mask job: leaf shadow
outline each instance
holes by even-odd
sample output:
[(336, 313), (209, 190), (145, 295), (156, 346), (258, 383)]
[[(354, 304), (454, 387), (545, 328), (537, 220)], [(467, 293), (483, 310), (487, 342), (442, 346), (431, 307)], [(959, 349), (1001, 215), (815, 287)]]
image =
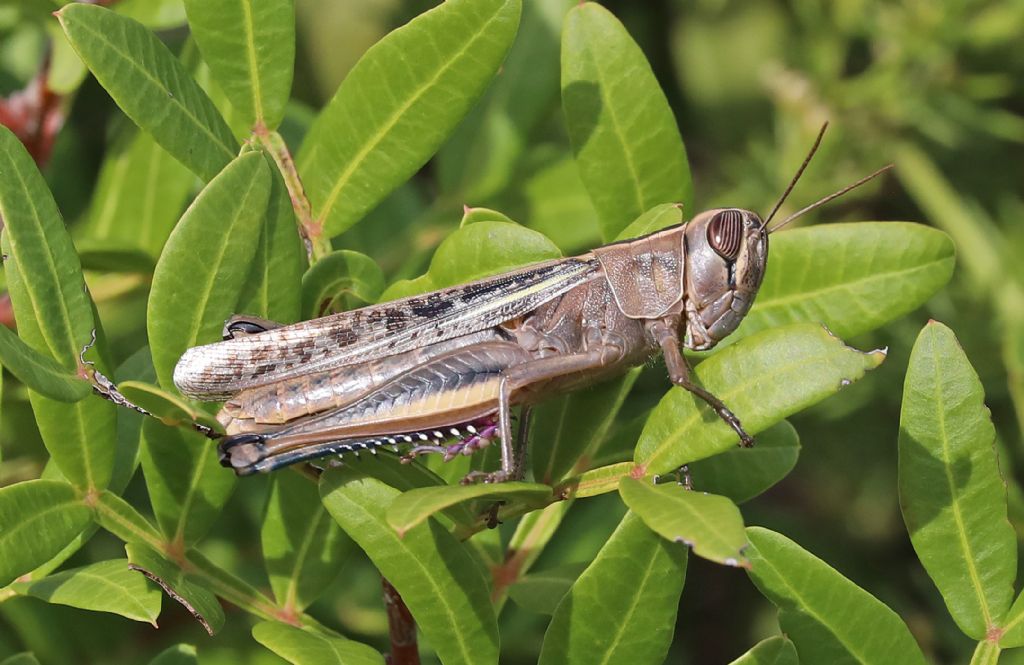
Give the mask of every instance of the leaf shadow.
[[(924, 444), (905, 427), (900, 428), (900, 504), (910, 536), (925, 528), (953, 504), (954, 496), (962, 494), (971, 482), (975, 467), (969, 456), (969, 450), (959, 454), (949, 463), (937, 456), (934, 451)], [(910, 476), (904, 469), (905, 465), (915, 470)], [(944, 477), (947, 483), (935, 482)]]
[(572, 142), (574, 156), (578, 157), (579, 153), (587, 143), (597, 127), (604, 107), (600, 87), (596, 82), (579, 80), (571, 83), (562, 89), (563, 106), (567, 116), (571, 114), (573, 122), (567, 123), (571, 127), (574, 140)]

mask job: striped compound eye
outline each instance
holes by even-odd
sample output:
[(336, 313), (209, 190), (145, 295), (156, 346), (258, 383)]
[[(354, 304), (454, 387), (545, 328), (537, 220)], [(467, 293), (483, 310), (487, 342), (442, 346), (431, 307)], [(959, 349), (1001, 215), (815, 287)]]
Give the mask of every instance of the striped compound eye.
[(740, 249), (743, 231), (743, 214), (737, 210), (725, 210), (715, 215), (707, 226), (707, 240), (710, 246), (723, 258), (731, 261), (737, 257)]

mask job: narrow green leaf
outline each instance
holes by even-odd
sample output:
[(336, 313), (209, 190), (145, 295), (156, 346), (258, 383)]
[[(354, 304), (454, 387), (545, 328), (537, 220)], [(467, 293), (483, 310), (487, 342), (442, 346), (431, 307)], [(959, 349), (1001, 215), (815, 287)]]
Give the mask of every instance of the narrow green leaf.
[(306, 268), (306, 258), (302, 242), (299, 236), (291, 201), (282, 177), (276, 167), (271, 167), (272, 179), (268, 202), (251, 271), (244, 284), (237, 308), (237, 312), (257, 315), (267, 319), (284, 323), (292, 323), (300, 320), (302, 295), (301, 286), (303, 273)]
[(240, 156), (211, 181), (190, 206), (174, 229), (157, 264), (150, 293), (147, 320), (149, 341), (160, 385), (167, 390), (173, 390), (172, 369), (187, 348), (219, 339), (224, 320), (232, 314), (249, 271), (259, 237), (259, 228), (265, 212), (270, 185), (269, 170), (261, 153), (247, 153)]
[(149, 661), (149, 665), (198, 665), (198, 661), (195, 646), (184, 644), (178, 644), (166, 649), (156, 656), (153, 660)]
[(762, 641), (756, 645), (749, 651), (730, 663), (730, 665), (799, 665), (797, 652), (792, 642), (784, 636), (777, 636)]
[(615, 237), (615, 241), (629, 240), (650, 234), (681, 223), (686, 213), (681, 203), (664, 203), (656, 206), (646, 211), (634, 220)]
[(39, 662), (33, 654), (29, 652), (23, 652), (11, 656), (0, 661), (0, 665), (40, 665)]
[(693, 200), (693, 189), (684, 145), (671, 109), (643, 53), (620, 22), (610, 12), (599, 5), (587, 2), (569, 11), (562, 37), (562, 102), (570, 138), (582, 180), (598, 212), (604, 239), (609, 241), (641, 214), (656, 205), (677, 202), (689, 208)]
[(680, 543), (692, 549), (696, 555), (725, 565), (745, 567), (749, 565), (742, 552), (747, 543), (742, 518), (736, 506), (728, 498), (694, 491), (688, 491), (676, 483), (656, 485), (649, 479), (622, 478), (619, 485), (619, 493), (626, 505), (652, 530), (673, 543)]
[(189, 426), (194, 422), (215, 428), (218, 427), (217, 421), (210, 413), (194, 406), (176, 394), (170, 393), (146, 382), (129, 380), (118, 383), (118, 390), (131, 402), (145, 409), (161, 420), (165, 424), (171, 426)]
[(278, 604), (288, 612), (302, 611), (321, 595), (340, 571), (341, 564), (351, 549), (351, 543), (327, 513), (319, 498), (317, 487), (307, 479), (292, 473), (275, 474), (261, 529), (261, 537), (263, 556), (271, 587)]
[(899, 440), (900, 506), (916, 553), (944, 599), (949, 612), (962, 631), (974, 640), (981, 640), (1000, 623), (1013, 599), (1013, 583), (1017, 570), (1017, 545), (1014, 531), (1007, 517), (1007, 498), (994, 447), (995, 433), (981, 383), (950, 328), (933, 321), (920, 332), (911, 355), (904, 387)]
[(315, 318), (335, 309), (334, 303), (341, 299), (346, 302), (349, 297), (360, 303), (366, 304), (375, 303), (384, 289), (385, 281), (383, 271), (373, 259), (361, 253), (349, 250), (337, 250), (322, 257), (302, 276), (302, 315), (304, 319)]
[(637, 516), (628, 512), (611, 537), (559, 604), (545, 635), (539, 661), (541, 665), (573, 665), (577, 663), (618, 663), (634, 665), (663, 663), (672, 639), (686, 570), (686, 549), (666, 541), (648, 529)]
[(800, 445), (797, 431), (786, 421), (782, 421), (761, 433), (755, 446), (749, 448), (735, 447), (713, 456), (690, 464), (689, 469), (695, 490), (726, 496), (736, 503), (742, 503), (761, 494), (785, 477), (794, 468), (799, 455)]
[(163, 541), (161, 535), (151, 523), (144, 517), (130, 504), (109, 490), (105, 490), (100, 496), (95, 506), (96, 514), (96, 521), (105, 529), (127, 543), (139, 542), (155, 546)]
[(252, 586), (213, 562), (195, 548), (187, 552), (188, 568), (195, 583), (242, 610), (256, 617), (266, 619), (280, 619), (279, 609), (267, 596)]
[[(154, 260), (159, 254), (182, 210), (196, 177), (143, 131), (130, 126), (106, 153), (85, 223), (79, 231), (80, 236), (108, 249), (112, 246), (142, 249)], [(79, 250), (84, 246), (78, 242)]]
[(252, 635), (255, 640), (288, 662), (294, 665), (325, 665), (337, 663), (347, 665), (384, 665), (385, 659), (376, 650), (364, 644), (337, 636), (330, 636), (277, 622), (263, 622), (253, 626)]
[(216, 443), (196, 433), (168, 427), (153, 419), (148, 419), (143, 423), (141, 461), (146, 484), (157, 523), (168, 541), (186, 547), (198, 541), (209, 529), (218, 517), (235, 484), (236, 476), (219, 465)]
[(583, 498), (602, 494), (618, 490), (619, 482), (622, 478), (629, 476), (635, 469), (635, 465), (630, 462), (622, 462), (593, 469), (567, 479), (558, 485), (555, 489), (556, 494), (568, 496), (572, 498)]
[(386, 36), (369, 49), (348, 74), (336, 94), (309, 131), (297, 161), (316, 217), (323, 223), (326, 236), (336, 236), (361, 218), (387, 195), (419, 169), (430, 158), (478, 98), (498, 70), (516, 34), (521, 6), (519, 0), (449, 0)]
[(955, 250), (950, 238), (942, 232), (919, 224), (896, 222), (865, 222), (823, 225), (781, 232), (771, 238), (767, 272), (753, 307), (736, 332), (727, 339), (731, 342), (763, 329), (804, 321), (823, 323), (839, 337), (850, 337), (873, 330), (919, 307), (949, 281), (955, 262)]
[(156, 626), (156, 619), (160, 612), (161, 600), (159, 591), (148, 585), (144, 579), (129, 568), (129, 561), (122, 559), (104, 561), (54, 574), (26, 585), (22, 591), (27, 594), (51, 603), (66, 605), (86, 610), (112, 613), (137, 621), (144, 621)]
[(152, 136), (164, 149), (204, 180), (210, 180), (235, 157), (238, 145), (222, 116), (185, 68), (156, 36), (136, 21), (95, 5), (72, 3), (59, 10), (57, 16), (69, 40), (96, 78), (129, 117)]
[(527, 575), (508, 588), (509, 597), (518, 605), (526, 609), (540, 614), (553, 615), (558, 604), (569, 591), (582, 572), (584, 564), (572, 563)]
[(470, 551), (435, 521), (429, 521), (409, 531), (402, 539), (385, 520), (386, 507), (399, 495), (397, 491), (377, 481), (346, 470), (329, 470), (321, 479), (321, 496), (332, 517), (366, 553), (385, 578), (398, 590), (426, 638), (446, 665), (461, 663), (485, 664), (498, 662), (498, 636), (496, 620), (489, 598), (488, 583)]
[(503, 222), (478, 222), (461, 228), (450, 235), (438, 246), (426, 275), (418, 279), (395, 283), (381, 294), (380, 300), (384, 301), (468, 282), (511, 270), (528, 264), (561, 257), (561, 253), (553, 243), (541, 234), (516, 224)]
[[(699, 384), (721, 399), (739, 417), (748, 433), (756, 434), (786, 417), (835, 393), (881, 363), (885, 357), (885, 351), (861, 352), (848, 346), (817, 324), (796, 324), (763, 331), (726, 348), (700, 363), (695, 369)], [(665, 395), (648, 419), (636, 448), (635, 459), (644, 474), (671, 472), (683, 465), (732, 448), (738, 443), (735, 432), (721, 421), (705, 403), (681, 388), (674, 388)]]
[(552, 484), (560, 480), (580, 462), (587, 464), (586, 456), (594, 453), (605, 439), (623, 403), (640, 373), (640, 368), (635, 368), (621, 377), (543, 403), (536, 409), (531, 426), (531, 455), (534, 477), (547, 484)]
[(1024, 646), (1024, 594), (1020, 594), (1016, 598), (999, 627), (1002, 631), (1002, 635), (999, 640), (999, 645), (1003, 648), (1013, 648)]
[(528, 505), (543, 505), (551, 496), (551, 488), (546, 485), (524, 482), (507, 482), (503, 483), (431, 487), (410, 490), (399, 495), (389, 506), (387, 512), (387, 521), (398, 533), (399, 537), (404, 537), (407, 532), (424, 522), (427, 518), (444, 509), (457, 504), (480, 499), (489, 499), (524, 503)]
[(510, 217), (499, 211), (487, 208), (475, 207), (468, 207), (464, 207), (463, 216), (459, 223), (460, 228), (470, 224), (485, 221), (515, 223)]
[(84, 380), (50, 357), (33, 349), (6, 327), (0, 325), (0, 365), (7, 369), (28, 387), (51, 399), (64, 402), (73, 402), (83, 399), (92, 392), (90, 383)]
[(573, 0), (531, 0), (523, 3), (521, 23), (518, 33), (499, 74), (484, 96), (456, 129), (437, 156), (437, 172), (444, 192), (460, 196), (463, 201), (482, 201), (503, 190), (514, 176), (516, 167), (533, 130), (551, 111), (559, 91), (559, 35), (563, 18)]
[(291, 89), (295, 52), (295, 14), (292, 0), (233, 0), (229, 2), (209, 2), (205, 0), (185, 0), (189, 27), (214, 77), (231, 103), (243, 116), (249, 128), (259, 124), (272, 131), (280, 124)]
[(224, 625), (224, 613), (216, 596), (194, 580), (190, 579), (181, 569), (147, 546), (137, 543), (129, 543), (125, 547), (132, 570), (137, 571), (160, 586), (171, 598), (181, 604), (203, 627), (212, 636)]
[(0, 587), (5, 586), (22, 574), (27, 573), (56, 555), (78, 535), (90, 522), (91, 514), (70, 485), (64, 482), (47, 480), (31, 480), (0, 488)]
[(142, 250), (129, 247), (117, 247), (110, 241), (104, 241), (87, 238), (77, 238), (76, 246), (82, 265), (83, 270), (117, 273), (139, 273), (147, 275), (151, 274), (155, 266), (155, 258)]
[(892, 610), (825, 563), (782, 535), (757, 527), (750, 527), (746, 531), (752, 546), (746, 552), (752, 563), (749, 575), (760, 591), (779, 608), (779, 620), (782, 630), (795, 644), (801, 663), (899, 663), (903, 665), (925, 664), (925, 659), (904, 622)]
[(1001, 650), (1000, 644), (987, 640), (979, 642), (971, 659), (970, 665), (997, 665)]

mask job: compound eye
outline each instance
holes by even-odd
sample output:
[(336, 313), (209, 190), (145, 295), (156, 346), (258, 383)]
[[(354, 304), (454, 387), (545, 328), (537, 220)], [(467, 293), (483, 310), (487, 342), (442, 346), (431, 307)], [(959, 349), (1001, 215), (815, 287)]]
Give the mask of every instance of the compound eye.
[(742, 239), (744, 226), (742, 213), (737, 210), (725, 210), (715, 215), (707, 226), (707, 241), (714, 251), (727, 260), (733, 260), (738, 256)]

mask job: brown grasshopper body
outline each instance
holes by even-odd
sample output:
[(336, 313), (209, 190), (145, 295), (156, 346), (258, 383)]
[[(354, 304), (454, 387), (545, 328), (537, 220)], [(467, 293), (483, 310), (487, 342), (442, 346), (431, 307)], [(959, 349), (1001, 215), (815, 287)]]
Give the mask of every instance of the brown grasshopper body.
[[(750, 307), (765, 271), (768, 235), (760, 216), (746, 210), (724, 209), (705, 212), (689, 222), (638, 239), (605, 246), (578, 257), (536, 265), (466, 285), (284, 327), (241, 316), (228, 321), (223, 342), (188, 350), (175, 369), (175, 383), (185, 395), (202, 399), (229, 398), (219, 416), (228, 434), (221, 444), (222, 460), (241, 474), (270, 470), (298, 461), (385, 445), (414, 444), (414, 451), (470, 452), (495, 434), (502, 442), (502, 471), (492, 479), (520, 476), (522, 443), (512, 442), (510, 410), (620, 373), (663, 351), (672, 380), (705, 399), (747, 444), (750, 440), (736, 418), (721, 402), (692, 383), (679, 344), (696, 351), (710, 348), (735, 329)], [(445, 448), (438, 444), (454, 437), (458, 442)]]

